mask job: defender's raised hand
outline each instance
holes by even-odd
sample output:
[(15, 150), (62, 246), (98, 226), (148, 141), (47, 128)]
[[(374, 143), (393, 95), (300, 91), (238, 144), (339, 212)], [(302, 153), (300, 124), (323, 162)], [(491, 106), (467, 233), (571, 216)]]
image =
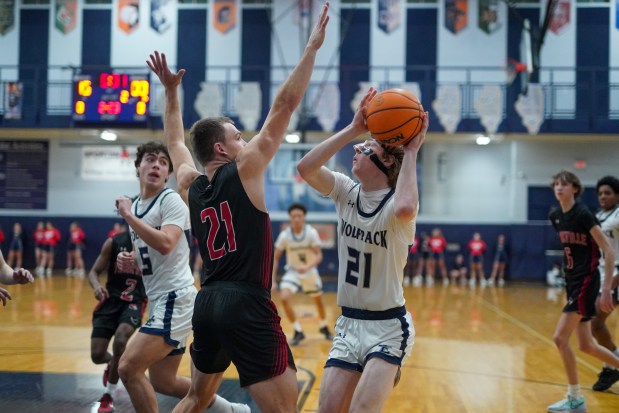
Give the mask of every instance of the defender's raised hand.
[(329, 7), (329, 2), (325, 2), (317, 22), (308, 40), (307, 47), (317, 51), (322, 45), (325, 38), (326, 29), (329, 19), (328, 13)]
[(150, 61), (145, 62), (150, 68), (159, 78), (163, 86), (167, 88), (170, 87), (177, 87), (181, 82), (182, 78), (185, 73), (185, 69), (180, 69), (177, 73), (173, 73), (169, 68), (165, 54), (155, 51), (154, 54), (150, 54)]

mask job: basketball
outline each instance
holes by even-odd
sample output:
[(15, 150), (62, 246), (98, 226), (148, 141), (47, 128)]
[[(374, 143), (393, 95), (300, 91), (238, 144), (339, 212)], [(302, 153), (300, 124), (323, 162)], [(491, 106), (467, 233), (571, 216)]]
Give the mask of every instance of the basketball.
[(389, 89), (375, 95), (368, 105), (366, 111), (366, 124), (373, 137), (382, 143), (388, 146), (394, 146), (403, 145), (407, 143), (419, 133), (422, 127), (425, 114), (424, 110), (419, 100), (416, 96), (405, 90), (401, 89)]

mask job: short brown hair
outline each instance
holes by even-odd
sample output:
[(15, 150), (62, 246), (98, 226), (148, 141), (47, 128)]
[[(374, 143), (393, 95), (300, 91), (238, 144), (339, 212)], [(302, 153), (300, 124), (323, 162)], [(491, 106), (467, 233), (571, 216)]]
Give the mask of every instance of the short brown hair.
[(574, 197), (577, 198), (581, 195), (582, 191), (582, 185), (579, 179), (575, 174), (571, 172), (566, 170), (562, 170), (553, 176), (550, 186), (553, 187), (557, 182), (561, 182), (571, 184), (576, 190)]
[(190, 140), (194, 154), (199, 163), (203, 166), (215, 158), (214, 148), (214, 144), (218, 142), (223, 143), (225, 139), (225, 131), (224, 126), (226, 123), (235, 124), (229, 117), (210, 117), (198, 121), (194, 123), (189, 132)]
[(388, 146), (383, 144), (377, 140), (377, 141), (384, 151), (383, 160), (389, 160), (389, 157), (393, 157), (393, 164), (389, 167), (387, 175), (388, 179), (388, 183), (391, 188), (395, 188), (399, 174), (403, 161), (404, 154), (404, 150), (402, 146)]
[(154, 141), (150, 141), (141, 145), (137, 148), (136, 159), (134, 163), (136, 169), (139, 167), (143, 158), (146, 154), (152, 154), (163, 153), (169, 161), (169, 173), (171, 174), (173, 171), (173, 165), (167, 147), (163, 143)]

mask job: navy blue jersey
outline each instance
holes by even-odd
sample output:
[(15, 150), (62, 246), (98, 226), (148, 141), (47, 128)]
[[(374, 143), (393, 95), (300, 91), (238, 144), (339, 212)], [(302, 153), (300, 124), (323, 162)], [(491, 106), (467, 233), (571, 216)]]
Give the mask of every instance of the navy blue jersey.
[(199, 176), (190, 186), (188, 195), (192, 232), (199, 242), (199, 248), (203, 261), (201, 280), (202, 287), (213, 281), (241, 281), (251, 283), (270, 290), (273, 260), (273, 240), (270, 219), (268, 214), (259, 210), (252, 204), (241, 183), (236, 163), (232, 162), (218, 168), (211, 183), (205, 175)]
[(112, 239), (112, 243), (108, 268), (108, 275), (106, 287), (111, 297), (115, 297), (128, 302), (134, 302), (143, 301), (146, 297), (145, 289), (141, 275), (119, 272), (117, 268), (116, 261), (117, 255), (121, 252), (128, 252), (132, 251), (132, 245), (130, 233), (127, 231), (116, 234)]
[(553, 226), (557, 232), (564, 250), (564, 270), (567, 280), (571, 280), (583, 277), (597, 271), (598, 263), (600, 256), (600, 252), (597, 244), (591, 235), (590, 230), (599, 223), (591, 211), (581, 203), (576, 203), (567, 213), (563, 213), (560, 208), (555, 209), (549, 214), (549, 218)]

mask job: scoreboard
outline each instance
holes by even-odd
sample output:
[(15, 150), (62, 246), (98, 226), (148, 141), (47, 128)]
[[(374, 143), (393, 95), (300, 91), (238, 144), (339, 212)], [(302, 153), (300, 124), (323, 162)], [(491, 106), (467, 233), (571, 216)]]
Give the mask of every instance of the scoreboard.
[(139, 123), (146, 122), (149, 116), (150, 84), (149, 76), (144, 74), (108, 73), (99, 73), (97, 74), (84, 74), (76, 75), (73, 80), (73, 94), (72, 117), (75, 122), (110, 123)]

